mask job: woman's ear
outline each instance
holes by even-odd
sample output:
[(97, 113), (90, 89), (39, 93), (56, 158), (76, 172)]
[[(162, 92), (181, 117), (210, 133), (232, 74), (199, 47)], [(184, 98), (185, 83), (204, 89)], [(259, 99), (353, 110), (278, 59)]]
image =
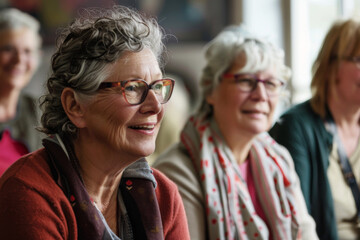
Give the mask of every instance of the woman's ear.
[(61, 95), (61, 100), (63, 108), (68, 117), (73, 124), (78, 128), (82, 128), (86, 126), (86, 123), (84, 117), (84, 112), (83, 105), (80, 103), (76, 97), (74, 90), (70, 88), (64, 88)]

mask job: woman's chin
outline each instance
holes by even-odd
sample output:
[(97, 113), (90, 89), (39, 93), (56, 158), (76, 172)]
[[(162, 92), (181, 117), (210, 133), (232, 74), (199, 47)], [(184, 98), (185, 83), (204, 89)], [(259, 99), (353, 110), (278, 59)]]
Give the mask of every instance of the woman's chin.
[(149, 147), (151, 146), (147, 147), (143, 146), (145, 147), (143, 148), (138, 152), (143, 156), (140, 157), (147, 157), (154, 153), (155, 149), (155, 146)]

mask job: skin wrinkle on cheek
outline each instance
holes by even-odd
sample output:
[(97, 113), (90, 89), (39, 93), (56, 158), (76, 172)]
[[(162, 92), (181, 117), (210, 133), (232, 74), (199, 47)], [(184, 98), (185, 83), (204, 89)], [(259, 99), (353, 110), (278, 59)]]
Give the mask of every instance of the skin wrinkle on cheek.
[[(115, 146), (120, 146), (126, 142), (126, 130), (122, 124), (119, 124), (119, 120), (115, 117), (117, 111), (121, 111), (120, 104), (116, 101), (120, 100), (117, 98), (122, 98), (124, 97), (111, 89), (109, 89), (109, 92), (103, 94), (99, 93), (87, 110), (94, 113), (100, 113), (102, 121), (103, 122), (107, 123), (108, 133), (105, 137), (107, 138), (109, 142), (113, 142)], [(116, 96), (111, 96), (110, 90)]]
[(109, 128), (107, 139), (108, 138), (110, 142), (114, 142), (116, 146), (121, 146), (121, 143), (125, 143), (126, 141), (126, 128), (122, 123), (119, 127), (119, 121), (116, 117), (117, 112), (122, 110), (120, 109), (115, 106), (120, 105), (117, 103), (117, 97), (119, 97), (123, 98), (123, 96), (116, 93), (114, 94), (119, 95), (109, 101), (108, 97), (104, 96), (102, 100), (100, 97), (99, 101), (108, 102), (104, 105), (107, 107), (103, 108), (103, 115), (106, 116), (105, 121), (109, 123), (107, 127)]
[(117, 123), (117, 119), (110, 116), (109, 116), (108, 121), (109, 123), (108, 127), (109, 129), (107, 137), (108, 137), (109, 141), (114, 143), (117, 146), (121, 146), (122, 144), (120, 143), (125, 143), (126, 141), (126, 129), (124, 126), (120, 126), (120, 128)]

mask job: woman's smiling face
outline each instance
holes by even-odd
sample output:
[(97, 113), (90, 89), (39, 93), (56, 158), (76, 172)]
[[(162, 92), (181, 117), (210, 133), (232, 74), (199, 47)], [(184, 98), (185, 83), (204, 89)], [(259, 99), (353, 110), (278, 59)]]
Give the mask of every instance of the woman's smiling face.
[[(138, 158), (150, 155), (155, 149), (155, 142), (164, 113), (164, 105), (159, 102), (156, 97), (153, 90), (150, 90), (144, 102), (138, 105), (131, 105), (127, 103), (123, 95), (111, 88), (100, 90), (93, 101), (86, 106), (86, 112), (84, 115), (86, 126), (80, 129), (79, 133), (86, 137), (91, 141), (98, 141), (98, 145), (105, 149)], [(146, 48), (139, 52), (126, 52), (110, 69), (111, 73), (106, 82), (114, 82), (135, 79), (144, 79), (149, 85), (154, 81), (162, 78), (162, 74), (157, 59), (150, 50)]]
[[(348, 61), (341, 61), (338, 69), (337, 76), (337, 82), (330, 87), (330, 98), (336, 99), (336, 101), (341, 102), (345, 106), (352, 106), (357, 109), (360, 105), (360, 67), (358, 67), (359, 63)], [(360, 55), (359, 52), (358, 56)]]
[(40, 42), (36, 34), (32, 30), (25, 28), (19, 28), (17, 29), (0, 31), (0, 79), (3, 89), (11, 89), (15, 88), (20, 90), (27, 85), (34, 73), (38, 65), (38, 58)]
[[(258, 82), (256, 88), (251, 92), (242, 92), (234, 79), (223, 78), (218, 85), (207, 98), (207, 102), (213, 107), (213, 114), (216, 121), (225, 138), (230, 145), (237, 141), (239, 136), (247, 136), (251, 138), (262, 132), (268, 131), (272, 124), (274, 112), (279, 99), (279, 95), (269, 96), (262, 82)], [(245, 63), (245, 58), (237, 58), (227, 73), (232, 74), (239, 73)], [(258, 72), (254, 74), (258, 79), (265, 80), (275, 77), (275, 72), (270, 69)]]

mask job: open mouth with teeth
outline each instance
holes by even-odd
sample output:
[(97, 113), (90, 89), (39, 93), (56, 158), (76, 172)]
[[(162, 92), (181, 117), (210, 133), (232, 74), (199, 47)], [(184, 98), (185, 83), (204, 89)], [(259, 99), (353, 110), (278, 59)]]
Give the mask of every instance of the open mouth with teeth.
[(153, 130), (155, 126), (156, 125), (138, 125), (136, 126), (130, 126), (129, 128), (137, 130)]

